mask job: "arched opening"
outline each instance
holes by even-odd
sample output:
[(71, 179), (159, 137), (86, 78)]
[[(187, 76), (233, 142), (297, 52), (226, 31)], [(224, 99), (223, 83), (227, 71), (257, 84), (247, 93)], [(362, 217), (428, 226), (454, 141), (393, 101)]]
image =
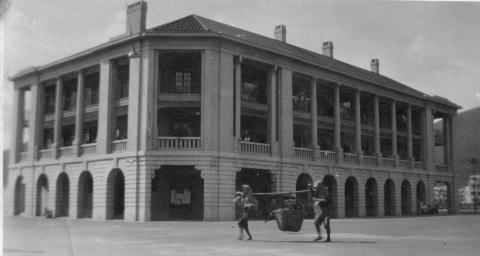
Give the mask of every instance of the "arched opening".
[(41, 174), (38, 179), (37, 181), (36, 208), (36, 216), (42, 216), (48, 208), (48, 179), (45, 174)]
[(78, 182), (78, 187), (77, 214), (78, 218), (92, 218), (93, 202), (93, 178), (89, 171), (83, 171), (80, 176)]
[(387, 216), (394, 216), (395, 214), (395, 185), (393, 181), (394, 180), (389, 179), (385, 182), (384, 189), (384, 215)]
[(426, 205), (426, 190), (425, 185), (423, 181), (419, 181), (417, 184), (416, 189), (416, 196), (417, 200), (416, 203), (417, 209), (417, 213), (420, 214), (421, 212), (421, 203), (425, 203)]
[(332, 175), (326, 175), (323, 180), (322, 182), (328, 189), (331, 201), (330, 212), (332, 218), (336, 217), (337, 215), (337, 182), (334, 176)]
[(345, 187), (345, 216), (348, 217), (358, 217), (359, 208), (357, 207), (359, 206), (358, 201), (358, 183), (355, 177), (351, 176), (346, 180)]
[(434, 189), (433, 194), (434, 203), (433, 207), (437, 209), (439, 213), (450, 213), (451, 208), (452, 209), (451, 205), (451, 201), (450, 194), (451, 193), (449, 183), (444, 181), (438, 181), (434, 183), (433, 191)]
[(107, 206), (106, 219), (124, 219), (124, 208), (125, 186), (125, 181), (123, 173), (119, 168), (111, 170), (109, 174), (107, 180)]
[(151, 197), (151, 221), (162, 220), (202, 220), (204, 211), (204, 182), (201, 176), (201, 172), (192, 166), (170, 166), (166, 165), (154, 171), (154, 177), (152, 178)]
[[(241, 186), (245, 184), (250, 186), (254, 193), (265, 193), (272, 192), (272, 176), (270, 170), (257, 169), (241, 168), (243, 169), (236, 174), (236, 190), (241, 192)], [(263, 219), (268, 214), (272, 207), (269, 207), (269, 203), (273, 200), (271, 196), (257, 196), (258, 204), (258, 208), (253, 218), (258, 219)], [(281, 199), (275, 199), (276, 203), (281, 203), (276, 201)]]
[(376, 180), (373, 178), (369, 178), (366, 183), (365, 193), (366, 207), (366, 216), (372, 217), (374, 216), (378, 216), (378, 186)]
[(408, 180), (404, 180), (401, 185), (401, 209), (402, 215), (410, 215), (411, 213), (411, 186), (409, 181)]
[(68, 177), (66, 173), (62, 172), (58, 177), (57, 179), (56, 190), (56, 203), (55, 216), (58, 217), (62, 217), (69, 216), (69, 181)]
[(25, 185), (23, 182), (23, 176), (18, 176), (15, 183), (14, 200), (14, 215), (18, 215), (21, 213), (25, 211)]
[[(304, 205), (305, 213), (305, 217), (308, 218), (313, 218), (314, 216), (314, 211), (313, 204), (311, 196), (312, 196), (311, 193), (301, 193), (297, 195), (297, 202), (298, 202)], [(297, 191), (301, 190), (305, 190), (308, 189), (308, 184), (313, 184), (313, 180), (309, 174), (303, 173), (302, 172), (297, 179), (296, 184), (296, 189)]]

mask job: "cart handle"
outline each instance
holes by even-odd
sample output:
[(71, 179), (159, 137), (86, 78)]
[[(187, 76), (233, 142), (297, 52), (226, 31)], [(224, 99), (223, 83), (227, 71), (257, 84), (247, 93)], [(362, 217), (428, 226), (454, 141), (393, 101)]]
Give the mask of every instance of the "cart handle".
[(285, 195), (294, 194), (307, 193), (311, 191), (309, 190), (298, 190), (300, 191), (284, 192), (279, 192), (263, 193), (251, 193), (254, 195)]

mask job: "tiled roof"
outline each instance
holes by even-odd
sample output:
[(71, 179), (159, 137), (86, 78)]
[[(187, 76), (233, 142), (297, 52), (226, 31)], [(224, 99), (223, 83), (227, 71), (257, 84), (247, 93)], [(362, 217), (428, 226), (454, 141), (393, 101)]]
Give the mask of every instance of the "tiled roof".
[[(424, 97), (425, 93), (421, 92), (382, 75), (375, 73), (329, 57), (271, 38), (212, 20), (196, 15), (190, 15), (180, 19), (166, 24), (149, 29), (149, 31), (156, 32), (208, 32), (219, 33), (242, 40), (252, 44), (271, 49), (281, 54), (287, 54), (311, 62), (315, 63), (320, 66), (329, 69), (365, 80), (391, 89), (397, 91), (420, 97)], [(449, 103), (447, 100), (445, 103)]]

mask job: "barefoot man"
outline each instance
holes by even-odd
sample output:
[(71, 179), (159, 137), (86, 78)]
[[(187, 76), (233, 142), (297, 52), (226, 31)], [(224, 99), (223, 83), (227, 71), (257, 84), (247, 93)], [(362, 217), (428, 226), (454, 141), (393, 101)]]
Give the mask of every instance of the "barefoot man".
[(327, 188), (322, 182), (317, 181), (315, 186), (309, 183), (309, 188), (312, 194), (312, 200), (314, 201), (315, 209), (315, 218), (314, 223), (318, 237), (313, 241), (318, 241), (322, 239), (321, 233), (320, 226), (323, 222), (323, 224), (327, 233), (327, 238), (324, 242), (331, 242), (330, 235), (330, 196)]

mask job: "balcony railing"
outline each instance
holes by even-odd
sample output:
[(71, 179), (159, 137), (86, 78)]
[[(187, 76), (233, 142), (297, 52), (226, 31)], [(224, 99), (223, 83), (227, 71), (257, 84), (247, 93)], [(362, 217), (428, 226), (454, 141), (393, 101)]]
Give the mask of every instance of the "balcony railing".
[(424, 169), (425, 167), (424, 162), (416, 161), (415, 161), (413, 165), (413, 168), (416, 169)]
[(121, 151), (125, 151), (127, 148), (127, 139), (122, 139), (124, 140), (118, 140), (112, 141), (112, 151), (116, 152)]
[(394, 166), (394, 160), (391, 158), (382, 158), (383, 165), (389, 167), (393, 168)]
[(73, 154), (73, 148), (72, 146), (68, 146), (66, 147), (61, 147), (59, 148), (60, 154), (60, 156), (72, 156)]
[(28, 157), (28, 152), (20, 152), (20, 161), (26, 161)]
[(240, 142), (241, 146), (241, 150), (242, 152), (253, 153), (266, 154), (270, 154), (271, 152), (271, 145), (269, 144), (253, 142), (242, 141)]
[(199, 137), (157, 137), (157, 149), (199, 149), (202, 147), (201, 138)]
[(42, 159), (48, 158), (52, 158), (53, 156), (53, 149), (49, 148), (47, 149), (41, 149), (39, 152), (41, 160)]
[(364, 156), (363, 159), (363, 161), (365, 165), (376, 166), (377, 164), (377, 157), (375, 156)]
[(81, 147), (81, 153), (84, 154), (91, 154), (96, 153), (96, 143), (91, 143), (87, 144), (82, 144)]
[(311, 99), (309, 98), (300, 98), (302, 97), (293, 96), (293, 110), (301, 112), (307, 112), (307, 113), (311, 111)]
[(345, 162), (354, 163), (358, 162), (358, 156), (357, 154), (349, 153), (344, 153), (344, 160)]
[(328, 151), (320, 151), (319, 154), (321, 160), (334, 161), (336, 161), (337, 156), (336, 152)]
[(312, 149), (306, 148), (296, 147), (294, 148), (295, 154), (295, 155), (297, 158), (306, 159), (312, 159)]
[(410, 161), (406, 160), (400, 160), (399, 159), (398, 164), (400, 168), (409, 169), (410, 165)]
[(447, 172), (448, 170), (448, 166), (444, 164), (437, 164), (435, 169), (437, 170), (435, 171)]

